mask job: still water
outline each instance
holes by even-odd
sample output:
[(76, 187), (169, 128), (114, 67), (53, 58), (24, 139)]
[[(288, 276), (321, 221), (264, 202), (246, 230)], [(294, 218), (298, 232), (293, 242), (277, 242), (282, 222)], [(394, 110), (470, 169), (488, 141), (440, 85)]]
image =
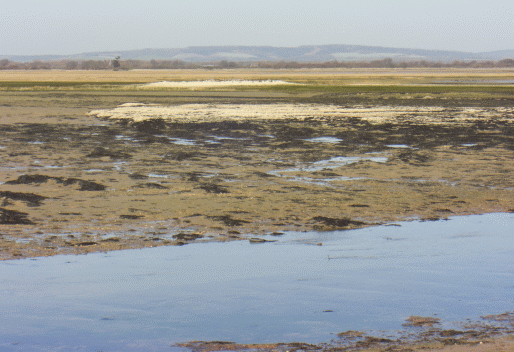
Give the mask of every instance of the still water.
[(479, 216), (453, 217), (446, 221), (424, 222), (415, 221), (348, 231), (287, 233), (279, 237), (267, 236), (277, 242), (254, 244), (243, 241), (224, 243), (201, 243), (177, 247), (164, 247), (74, 256), (61, 256), (0, 262), (0, 351), (171, 351), (171, 343), (193, 340), (226, 340), (245, 343), (282, 342), (298, 341), (316, 343), (330, 341), (339, 332), (351, 329), (371, 331), (400, 329), (409, 315), (437, 316), (445, 321), (455, 321), (514, 310), (514, 214), (488, 214)]

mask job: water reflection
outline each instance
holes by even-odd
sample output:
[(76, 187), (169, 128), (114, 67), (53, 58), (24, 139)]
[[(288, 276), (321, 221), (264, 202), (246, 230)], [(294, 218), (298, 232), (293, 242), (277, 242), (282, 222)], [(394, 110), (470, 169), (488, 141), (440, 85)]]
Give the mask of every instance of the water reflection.
[(64, 256), (0, 262), (0, 322), (2, 326), (0, 348), (7, 351), (28, 350), (49, 350), (170, 351), (170, 343), (191, 340), (228, 340), (246, 343), (288, 341), (320, 342), (329, 340), (338, 332), (348, 330), (397, 330), (409, 315), (437, 315), (448, 322), (511, 310), (513, 302), (514, 255), (514, 214), (490, 214), (481, 216), (455, 217), (447, 221), (402, 223), (398, 226), (381, 226), (350, 231), (318, 232), (288, 232), (281, 236), (268, 236), (278, 242), (253, 244), (247, 242), (211, 243), (92, 254), (85, 256)]
[(287, 169), (270, 171), (269, 174), (276, 176), (287, 176), (287, 173), (300, 172), (312, 172), (321, 171), (327, 169), (335, 169), (347, 165), (352, 164), (363, 161), (368, 161), (380, 163), (384, 163), (388, 161), (388, 157), (345, 157), (342, 156), (338, 157), (334, 157), (326, 160), (322, 160), (297, 166), (298, 167)]
[(334, 137), (317, 137), (315, 138), (306, 139), (304, 140), (312, 142), (323, 143), (336, 144), (341, 142), (342, 140), (342, 139)]

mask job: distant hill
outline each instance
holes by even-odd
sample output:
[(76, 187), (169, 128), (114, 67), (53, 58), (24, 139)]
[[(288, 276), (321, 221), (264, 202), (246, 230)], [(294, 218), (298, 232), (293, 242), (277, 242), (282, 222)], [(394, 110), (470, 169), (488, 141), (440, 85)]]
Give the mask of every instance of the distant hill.
[(368, 46), (347, 45), (305, 45), (307, 46), (289, 47), (254, 46), (211, 46), (168, 49), (148, 49), (121, 51), (94, 52), (70, 55), (15, 56), (11, 55), (0, 55), (0, 59), (7, 59), (18, 62), (30, 62), (35, 60), (50, 61), (67, 59), (72, 60), (99, 60), (112, 59), (118, 55), (123, 60), (131, 59), (138, 60), (180, 60), (188, 62), (218, 62), (223, 60), (230, 61), (288, 61), (307, 62), (346, 61), (369, 61), (390, 58), (396, 61), (407, 61), (420, 60), (450, 62), (457, 60), (463, 61), (480, 60), (501, 60), (507, 58), (514, 58), (514, 50), (506, 50), (476, 53), (456, 51), (429, 50)]

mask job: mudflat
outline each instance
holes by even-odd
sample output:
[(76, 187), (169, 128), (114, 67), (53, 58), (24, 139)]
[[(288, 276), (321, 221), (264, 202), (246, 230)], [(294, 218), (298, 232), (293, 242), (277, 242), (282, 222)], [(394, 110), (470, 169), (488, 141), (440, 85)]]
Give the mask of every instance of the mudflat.
[[(514, 70), (329, 70), (311, 70), (79, 71), (0, 71), (0, 260), (170, 245), (183, 245), (201, 241), (267, 241), (261, 235), (279, 235), (286, 230), (330, 230), (349, 229), (407, 220), (436, 221), (450, 216), (494, 212), (514, 212)], [(353, 331), (339, 333), (342, 343), (334, 346), (301, 344), (243, 345), (221, 341), (183, 344), (192, 350), (344, 350), (350, 348), (374, 350), (512, 351), (512, 312), (487, 318), (509, 324), (508, 330), (496, 330), (490, 323), (457, 331), (428, 326), (415, 340), (391, 341)], [(426, 324), (422, 317), (412, 317), (411, 324)], [(503, 339), (494, 339), (502, 333), (510, 335)]]
[[(514, 76), (513, 70), (315, 70), (267, 71), (263, 70), (84, 72), (68, 71), (0, 72), (0, 259), (4, 259), (190, 243), (195, 241), (258, 240), (260, 235), (289, 230), (329, 230), (355, 228), (412, 219), (435, 220), (456, 215), (514, 211), (514, 86), (508, 83)], [(226, 82), (222, 84), (172, 84), (181, 81)], [(161, 82), (156, 88), (147, 84), (152, 82)], [(254, 80), (259, 84), (239, 84)]]

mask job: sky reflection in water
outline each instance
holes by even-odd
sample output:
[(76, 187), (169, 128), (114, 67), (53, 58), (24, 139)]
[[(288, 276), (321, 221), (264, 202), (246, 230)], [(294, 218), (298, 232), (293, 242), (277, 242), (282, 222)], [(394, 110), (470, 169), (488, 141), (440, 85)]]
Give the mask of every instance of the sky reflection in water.
[(170, 351), (170, 343), (191, 340), (227, 340), (241, 342), (323, 342), (334, 338), (336, 333), (347, 330), (396, 330), (409, 315), (437, 315), (448, 322), (512, 310), (514, 274), (514, 214), (490, 214), (481, 216), (455, 217), (447, 221), (402, 223), (398, 226), (382, 226), (349, 231), (288, 233), (280, 237), (267, 237), (278, 242), (251, 245), (247, 242), (211, 243), (92, 254), (85, 256), (64, 256), (0, 262), (0, 349), (6, 351), (66, 349), (80, 351), (100, 350), (117, 351)]

